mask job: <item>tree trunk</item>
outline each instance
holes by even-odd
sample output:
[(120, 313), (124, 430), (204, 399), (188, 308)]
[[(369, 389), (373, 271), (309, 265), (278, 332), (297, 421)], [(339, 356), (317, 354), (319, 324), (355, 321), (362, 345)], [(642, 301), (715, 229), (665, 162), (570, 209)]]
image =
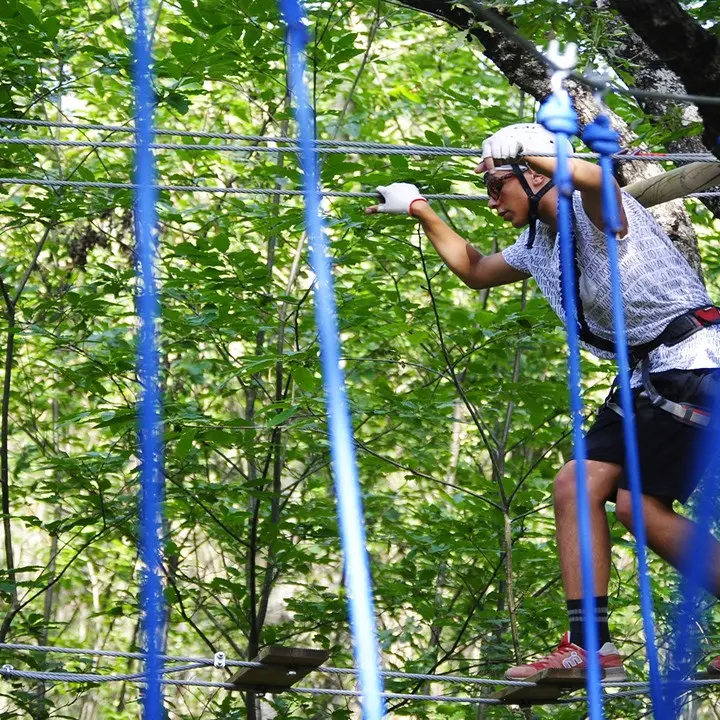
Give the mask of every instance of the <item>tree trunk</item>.
[[(720, 39), (715, 32), (703, 27), (674, 0), (609, 0), (613, 8), (618, 11), (645, 43), (678, 77), (690, 93), (720, 97)], [(705, 104), (699, 109), (705, 125), (703, 143), (720, 159), (720, 105)]]

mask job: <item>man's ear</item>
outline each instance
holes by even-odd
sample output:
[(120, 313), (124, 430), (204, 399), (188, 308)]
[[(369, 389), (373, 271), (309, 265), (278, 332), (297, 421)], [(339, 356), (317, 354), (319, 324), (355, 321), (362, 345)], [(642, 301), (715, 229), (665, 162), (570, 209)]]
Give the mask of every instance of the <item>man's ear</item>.
[(538, 173), (534, 171), (530, 171), (530, 176), (531, 184), (534, 189), (538, 189), (551, 180), (551, 179), (541, 173)]

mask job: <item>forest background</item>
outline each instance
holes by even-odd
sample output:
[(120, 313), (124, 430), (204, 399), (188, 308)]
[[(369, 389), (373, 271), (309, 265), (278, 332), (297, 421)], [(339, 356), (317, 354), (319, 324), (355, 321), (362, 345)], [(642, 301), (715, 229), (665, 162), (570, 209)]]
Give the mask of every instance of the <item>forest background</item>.
[[(564, 333), (532, 282), (479, 293), (466, 288), (445, 268), (408, 218), (365, 216), (359, 200), (326, 201), (349, 396), (352, 408), (384, 665), (391, 669), (490, 676), (556, 644), (566, 622), (552, 527), (552, 480), (570, 452)], [(166, 644), (168, 654), (252, 658), (268, 643), (327, 647), (332, 665), (352, 665), (326, 429), (301, 203), (297, 198), (163, 192), (160, 197), (163, 380), (166, 452), (164, 575), (168, 610)], [(0, 461), (4, 562), (0, 575), (0, 641), (128, 650), (139, 646), (135, 340), (132, 196), (126, 189), (82, 191), (0, 185), (3, 386)], [(332, 0), (309, 3), (311, 86), (319, 138), (474, 147), (504, 124), (530, 120), (548, 89), (546, 72), (537, 59), (485, 22), (489, 3), (430, 0)], [(284, 136), (296, 133), (288, 96), (283, 25), (271, 0), (157, 0), (153, 5), (158, 127)], [(129, 125), (133, 114), (130, 70), (133, 23), (130, 5), (119, 0), (0, 0), (0, 116)], [(551, 37), (579, 43), (581, 70), (610, 69), (618, 81), (654, 90), (720, 95), (719, 2), (535, 0), (493, 6), (521, 34), (543, 48)], [(415, 181), (425, 192), (480, 192), (472, 158), (350, 154), (323, 155), (321, 179), (326, 190), (365, 190), (396, 180)], [(294, 189), (301, 183), (296, 156), (277, 145), (273, 152), (157, 151), (158, 176), (164, 183)], [(627, 148), (706, 151), (718, 135), (718, 110), (610, 94), (607, 100)], [(52, 685), (1, 682), (0, 718), (134, 718), (140, 714), (136, 684)], [(262, 698), (197, 688), (166, 689), (169, 718), (357, 718), (354, 700), (288, 696)], [(130, 150), (2, 146), (0, 175), (128, 182), (133, 168)], [(610, 514), (615, 545), (611, 592), (611, 625), (633, 680), (647, 677), (632, 541)], [(720, 256), (716, 239), (720, 206), (713, 199), (665, 204), (657, 217), (692, 262), (702, 267), (711, 295), (719, 299)], [(453, 227), (485, 253), (510, 245), (517, 235), (481, 202), (436, 203)], [(0, 661), (19, 668), (128, 671), (133, 662), (2, 651)], [(512, 709), (394, 701), (391, 718), (512, 718)], [(660, 654), (668, 647), (677, 576), (652, 558)], [(584, 394), (588, 417), (609, 387), (614, 368), (586, 356)], [(2, 127), (3, 136), (127, 140), (121, 133)], [(608, 704), (609, 718), (647, 717), (649, 701), (638, 697)], [(687, 703), (685, 717), (717, 718), (714, 695), (705, 693)], [(598, 111), (587, 89), (570, 84), (583, 124)], [(664, 170), (639, 161), (619, 168), (622, 183)], [(538, 717), (578, 718), (586, 712), (577, 706), (534, 710)], [(438, 685), (392, 680), (387, 688), (404, 692), (442, 690)], [(716, 616), (705, 625), (705, 654), (720, 646)], [(346, 678), (321, 676), (311, 680), (317, 686), (353, 688)]]

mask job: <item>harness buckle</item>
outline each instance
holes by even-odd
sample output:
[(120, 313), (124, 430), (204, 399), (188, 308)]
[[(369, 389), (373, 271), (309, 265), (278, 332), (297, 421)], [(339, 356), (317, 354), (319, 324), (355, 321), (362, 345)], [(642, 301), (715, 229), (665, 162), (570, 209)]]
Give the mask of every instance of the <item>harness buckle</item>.
[(705, 326), (720, 324), (720, 308), (713, 305), (695, 309), (693, 312), (694, 317), (700, 321)]

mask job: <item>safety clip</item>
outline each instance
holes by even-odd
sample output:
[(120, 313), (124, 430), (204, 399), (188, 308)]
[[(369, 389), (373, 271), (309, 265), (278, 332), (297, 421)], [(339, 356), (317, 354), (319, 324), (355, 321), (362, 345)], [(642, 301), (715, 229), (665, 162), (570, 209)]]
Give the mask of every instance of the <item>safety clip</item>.
[(577, 62), (577, 47), (575, 43), (570, 43), (566, 44), (564, 51), (560, 52), (560, 43), (555, 39), (550, 41), (546, 54), (547, 59), (553, 68), (550, 75), (550, 80), (551, 90), (557, 94), (564, 92), (563, 83), (565, 79), (569, 76), (576, 66)]

